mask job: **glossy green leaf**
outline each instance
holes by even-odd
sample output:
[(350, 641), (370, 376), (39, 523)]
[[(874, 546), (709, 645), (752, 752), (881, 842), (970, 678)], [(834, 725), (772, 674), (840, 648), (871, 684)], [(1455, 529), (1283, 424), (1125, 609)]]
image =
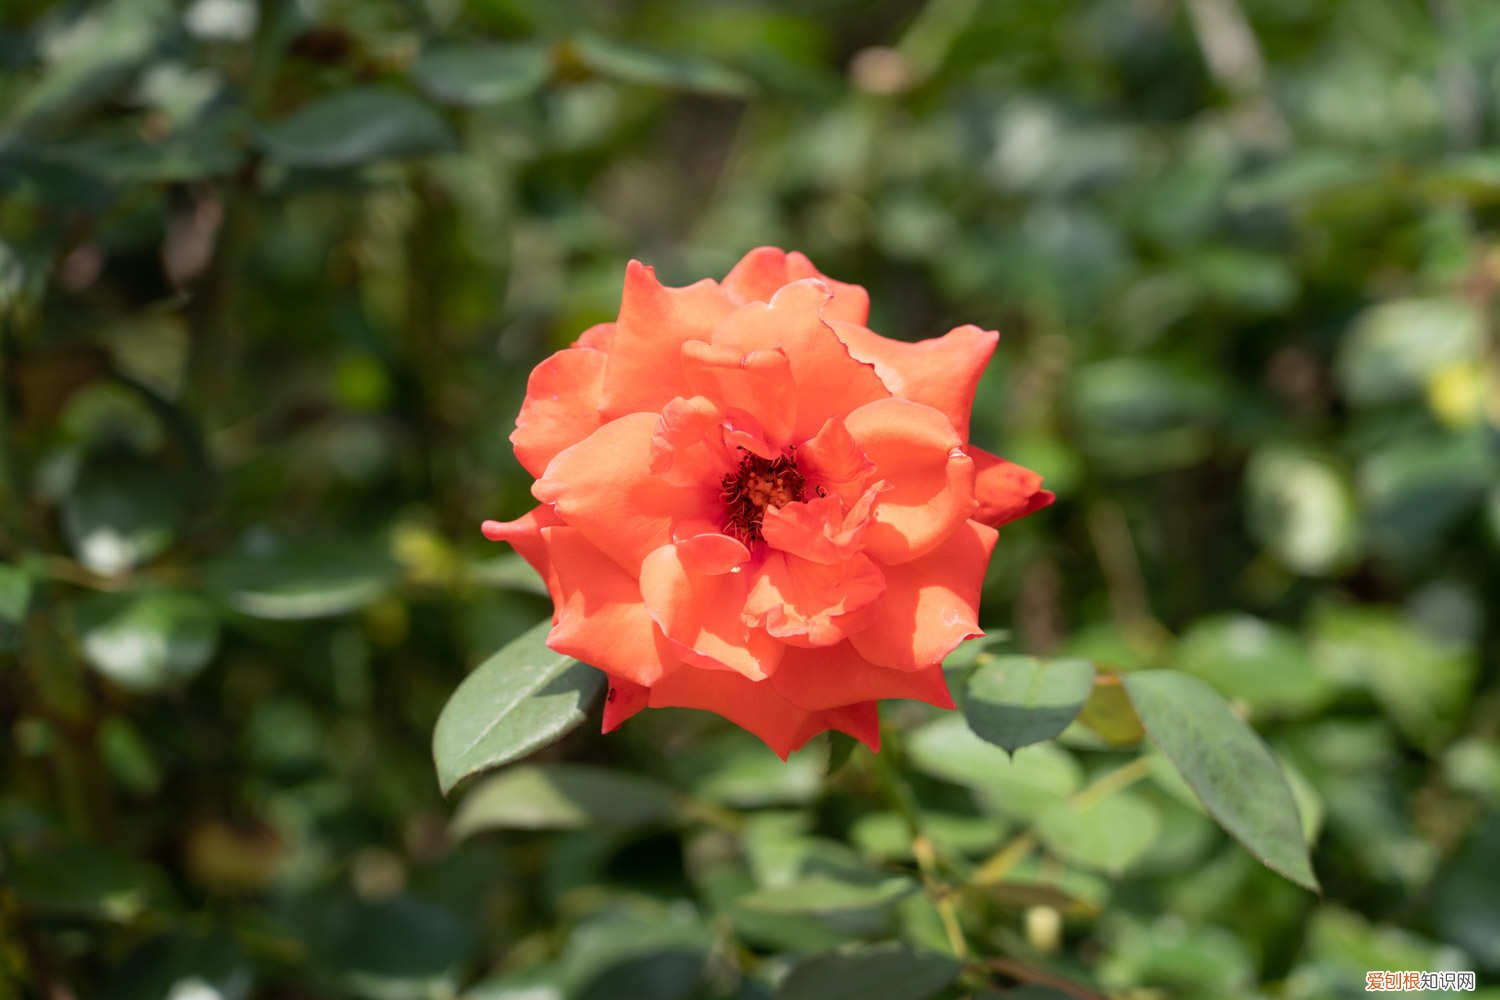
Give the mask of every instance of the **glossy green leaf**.
[(1178, 769), (1210, 815), (1261, 862), (1297, 884), (1316, 891), (1319, 885), (1312, 871), (1295, 801), (1275, 758), (1253, 730), (1203, 681), (1172, 671), (1145, 671), (1124, 676), (1124, 685), (1148, 734)]
[(449, 149), (455, 139), (443, 118), (427, 104), (407, 93), (390, 88), (373, 86), (339, 91), (309, 103), (287, 117), (260, 129), (260, 142), (273, 159), (288, 166), (325, 169), (348, 168), (379, 160), (407, 157)]
[(1256, 451), (1246, 467), (1245, 484), (1249, 526), (1256, 537), (1293, 571), (1310, 575), (1325, 575), (1347, 567), (1359, 552), (1358, 524), (1353, 487), (1347, 474), (1325, 459), (1294, 448), (1275, 446)]
[(584, 765), (548, 764), (517, 766), (481, 781), (466, 795), (452, 822), (453, 835), (461, 837), (488, 830), (515, 829), (623, 828), (662, 822), (673, 816), (677, 796), (669, 787), (637, 775)]
[(551, 60), (547, 49), (537, 44), (500, 44), (471, 42), (439, 45), (426, 50), (411, 70), (414, 79), (433, 99), (458, 104), (476, 106), (498, 103), (526, 96), (538, 90), (551, 73)]
[(433, 737), (433, 756), (441, 788), (446, 793), (464, 778), (520, 758), (561, 738), (585, 720), (585, 715), (606, 685), (602, 672), (549, 649), (544, 644), (551, 623), (543, 622), (511, 642), (476, 668), (451, 695), (437, 721)]
[(99, 595), (78, 606), (77, 627), (85, 658), (98, 671), (121, 686), (142, 691), (156, 690), (180, 684), (197, 675), (211, 660), (218, 646), (219, 622), (213, 606), (196, 594), (180, 591), (152, 590), (132, 595)]
[(955, 979), (962, 968), (961, 963), (950, 955), (915, 951), (899, 943), (852, 946), (808, 957), (796, 964), (781, 983), (776, 995), (777, 1000), (856, 1000), (877, 996), (887, 1000), (924, 1000), (935, 995)]
[(87, 462), (62, 500), (62, 519), (65, 536), (79, 561), (93, 571), (103, 574), (124, 573), (160, 555), (172, 542), (181, 514), (178, 488), (164, 472), (136, 458), (121, 457)]
[(208, 568), (208, 585), (234, 610), (251, 617), (274, 620), (298, 620), (328, 617), (352, 612), (382, 597), (394, 582), (397, 568), (379, 542), (320, 537), (252, 539), (242, 550), (219, 559)]
[(968, 680), (963, 699), (964, 715), (974, 732), (986, 740), (1009, 751), (1056, 737), (1071, 723), (1089, 696), (1094, 678), (1094, 668), (1089, 662), (1081, 660), (1044, 660), (1021, 656), (1003, 656), (979, 665)]
[(1483, 341), (1483, 319), (1479, 311), (1466, 300), (1457, 297), (1401, 300), (1376, 305), (1361, 315), (1344, 339), (1338, 360), (1338, 376), (1346, 394), (1357, 404), (1388, 403), (1422, 393), (1428, 378), (1445, 365), (1477, 359)]

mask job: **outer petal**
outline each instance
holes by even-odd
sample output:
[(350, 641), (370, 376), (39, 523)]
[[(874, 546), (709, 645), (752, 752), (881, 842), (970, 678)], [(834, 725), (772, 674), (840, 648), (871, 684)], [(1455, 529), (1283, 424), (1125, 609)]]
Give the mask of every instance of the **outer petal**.
[(1055, 493), (1041, 488), (1042, 478), (1039, 474), (983, 450), (971, 446), (968, 450), (974, 460), (976, 469), (975, 492), (979, 505), (973, 517), (982, 523), (997, 527), (1050, 505), (1055, 499)]
[(998, 342), (998, 333), (971, 325), (959, 326), (942, 337), (911, 343), (886, 338), (859, 325), (836, 323), (834, 328), (855, 359), (872, 364), (882, 380), (895, 395), (933, 407), (946, 415), (963, 440), (968, 441), (970, 416), (978, 381)]
[(852, 438), (875, 465), (877, 478), (889, 482), (891, 489), (880, 497), (867, 536), (867, 551), (886, 564), (905, 562), (929, 552), (972, 515), (976, 505), (973, 494), (974, 468), (960, 438), (945, 416), (931, 407), (896, 398), (869, 403), (849, 414), (845, 423)]
[(540, 476), (555, 455), (586, 437), (601, 425), (600, 406), (604, 372), (607, 356), (604, 351), (579, 344), (607, 342), (610, 335), (600, 328), (612, 328), (614, 324), (602, 324), (586, 332), (574, 346), (554, 354), (533, 369), (528, 379), (527, 393), (510, 438), (519, 461), (534, 476)]
[(672, 673), (650, 689), (649, 702), (650, 707), (682, 707), (711, 711), (755, 734), (783, 759), (818, 733), (830, 728), (836, 728), (860, 739), (876, 750), (879, 745), (878, 712), (873, 701), (812, 713), (783, 698), (766, 682), (754, 682), (738, 674), (724, 671), (686, 669)]
[(786, 253), (778, 248), (766, 246), (749, 251), (725, 278), (722, 288), (738, 303), (757, 301), (768, 302), (784, 286), (794, 281), (815, 277), (827, 285), (833, 295), (825, 310), (826, 317), (861, 324), (866, 322), (869, 305), (868, 295), (863, 287), (835, 281), (820, 273), (808, 258), (798, 252)]
[(658, 283), (653, 269), (634, 260), (627, 267), (620, 311), (610, 349), (602, 386), (602, 407), (606, 418), (642, 411), (659, 411), (671, 398), (690, 395), (680, 368), (681, 345), (690, 340), (710, 340), (713, 329), (734, 307), (734, 303), (715, 281), (706, 279), (684, 288), (669, 288)]
[(611, 732), (648, 705), (650, 689), (622, 677), (610, 676), (608, 691), (606, 695), (601, 732), (606, 733)]
[(651, 622), (636, 581), (593, 545), (576, 528), (557, 526), (542, 529), (542, 536), (550, 552), (557, 579), (555, 624), (546, 641), (549, 648), (584, 661), (616, 677), (650, 686), (679, 664), (671, 646)]
[(920, 670), (939, 662), (963, 640), (983, 634), (977, 623), (979, 600), (988, 561), (999, 533), (994, 529), (970, 520), (953, 532), (942, 544), (919, 559), (885, 568), (887, 590), (871, 607), (868, 626), (849, 639), (857, 652), (874, 663), (897, 670)]
[(560, 519), (577, 529), (628, 572), (634, 573), (648, 553), (672, 540), (671, 525), (682, 520), (717, 521), (715, 470), (706, 469), (696, 486), (652, 475), (655, 456), (653, 442), (659, 423), (658, 414), (636, 413), (609, 422), (585, 439), (556, 456), (531, 491), (538, 500), (552, 505)]
[(832, 708), (856, 702), (898, 698), (919, 700), (948, 710), (954, 707), (942, 668), (937, 664), (911, 671), (890, 669), (871, 662), (859, 654), (849, 642), (843, 642), (833, 646), (811, 649), (793, 648), (788, 650), (781, 665), (771, 681), (781, 695), (794, 703), (813, 710)]
[(890, 393), (872, 366), (856, 361), (823, 316), (830, 301), (830, 287), (820, 279), (808, 279), (789, 284), (777, 292), (769, 303), (753, 302), (741, 308), (724, 321), (714, 335), (714, 346), (732, 348), (743, 353), (781, 348), (787, 356), (796, 393), (792, 438), (801, 442), (815, 435), (831, 417), (841, 416), (867, 402), (888, 397)]
[(748, 627), (743, 612), (748, 587), (747, 574), (738, 571), (749, 558), (749, 552), (741, 542), (721, 534), (702, 534), (662, 546), (648, 555), (640, 567), (640, 589), (647, 611), (684, 661), (700, 669), (735, 671), (755, 681), (764, 678), (776, 668), (783, 647), (761, 630)]
[(543, 505), (534, 508), (520, 518), (509, 522), (486, 520), (481, 525), (482, 532), (487, 539), (509, 543), (546, 581), (552, 574), (551, 559), (541, 533), (543, 528), (559, 525), (563, 523), (551, 508)]

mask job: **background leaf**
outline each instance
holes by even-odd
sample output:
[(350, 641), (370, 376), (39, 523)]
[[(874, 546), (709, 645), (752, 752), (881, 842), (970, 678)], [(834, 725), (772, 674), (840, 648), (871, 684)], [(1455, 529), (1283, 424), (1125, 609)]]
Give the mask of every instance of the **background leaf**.
[(960, 962), (950, 956), (931, 952), (917, 952), (898, 944), (850, 947), (804, 959), (791, 969), (777, 991), (777, 1000), (830, 1000), (878, 995), (895, 1000), (923, 1000), (936, 994), (956, 978), (961, 968)]
[(272, 157), (288, 166), (326, 169), (347, 168), (378, 160), (427, 154), (452, 147), (454, 139), (446, 123), (434, 110), (413, 96), (391, 88), (367, 87), (339, 91), (303, 106), (289, 116), (261, 128), (260, 142)]

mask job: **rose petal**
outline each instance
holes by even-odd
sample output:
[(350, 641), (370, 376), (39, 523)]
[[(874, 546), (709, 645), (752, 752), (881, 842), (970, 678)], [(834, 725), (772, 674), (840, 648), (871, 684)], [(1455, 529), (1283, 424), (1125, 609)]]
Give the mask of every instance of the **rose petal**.
[(749, 552), (741, 542), (721, 534), (702, 534), (657, 548), (642, 561), (639, 586), (647, 611), (685, 662), (704, 669), (733, 671), (758, 681), (774, 671), (783, 646), (759, 629), (750, 628), (742, 614), (749, 586), (746, 574), (738, 571), (749, 559)]
[(881, 745), (879, 721), (878, 703), (870, 701), (828, 709), (814, 716), (818, 726), (817, 732), (827, 729), (839, 730), (861, 741), (873, 752), (878, 753)]
[(556, 572), (557, 585), (555, 622), (546, 642), (549, 648), (636, 683), (649, 686), (678, 664), (671, 645), (652, 623), (636, 581), (586, 539), (581, 531), (564, 525), (541, 530)]
[(753, 302), (738, 309), (721, 324), (714, 335), (714, 345), (747, 353), (780, 348), (787, 355), (796, 397), (792, 406), (792, 439), (800, 441), (813, 437), (830, 418), (842, 415), (867, 402), (888, 397), (890, 393), (872, 366), (856, 361), (822, 316), (830, 301), (830, 287), (820, 279), (807, 279), (790, 284), (777, 291), (769, 303)]
[(806, 478), (809, 488), (815, 490), (821, 486), (825, 492), (839, 496), (846, 505), (853, 506), (864, 492), (874, 473), (874, 465), (854, 441), (841, 417), (829, 418), (817, 434), (798, 447), (797, 457), (799, 469)]
[[(556, 575), (548, 548), (541, 534), (542, 530), (562, 523), (550, 507), (539, 505), (521, 517), (509, 522), (484, 521), (480, 527), (487, 540), (508, 543), (536, 570), (546, 584), (555, 606), (559, 600)], [(555, 610), (553, 618), (555, 624), (556, 616)]]
[(870, 606), (886, 588), (882, 571), (866, 556), (859, 552), (836, 564), (822, 564), (777, 551), (767, 552), (743, 604), (745, 616), (773, 637), (800, 645), (827, 646), (844, 640), (852, 631), (865, 627), (867, 616), (858, 613)]
[(606, 733), (614, 731), (624, 722), (648, 706), (650, 689), (622, 677), (610, 676), (608, 691), (606, 695), (601, 732)]
[(660, 421), (657, 414), (637, 413), (611, 421), (555, 457), (531, 490), (537, 499), (553, 506), (559, 519), (575, 527), (626, 570), (634, 574), (647, 554), (672, 539), (672, 524), (685, 520), (717, 521), (720, 505), (715, 469), (705, 468), (700, 476), (683, 475), (668, 479), (651, 474), (654, 458), (653, 442)]
[(945, 414), (963, 440), (968, 441), (970, 415), (978, 382), (998, 342), (998, 333), (970, 325), (961, 326), (940, 337), (912, 343), (886, 338), (859, 325), (835, 323), (834, 329), (856, 359), (873, 365), (880, 378), (894, 395), (930, 406)]
[(683, 345), (681, 363), (688, 384), (694, 393), (709, 398), (732, 418), (739, 413), (749, 415), (770, 444), (778, 449), (792, 442), (791, 433), (797, 401), (787, 354), (777, 348), (752, 350), (745, 354), (732, 347), (713, 345), (699, 341), (690, 341)]
[(863, 287), (836, 281), (821, 274), (807, 257), (797, 252), (787, 253), (778, 248), (766, 246), (749, 251), (724, 279), (721, 287), (739, 304), (756, 301), (768, 303), (782, 287), (796, 280), (815, 278), (825, 283), (831, 292), (831, 298), (825, 309), (825, 317), (861, 324), (867, 321), (869, 303), (868, 295)]
[(771, 681), (779, 693), (792, 702), (812, 710), (821, 710), (858, 702), (897, 698), (919, 700), (948, 710), (954, 707), (942, 668), (937, 664), (911, 671), (890, 669), (871, 662), (863, 656), (847, 641), (835, 645), (813, 649), (789, 648)]
[(756, 682), (732, 671), (695, 669), (690, 667), (670, 674), (650, 689), (649, 704), (652, 708), (679, 707), (711, 711), (756, 735), (783, 759), (825, 728), (818, 715), (787, 701), (764, 681)]
[(968, 520), (937, 547), (919, 559), (884, 567), (886, 591), (869, 609), (868, 625), (849, 639), (858, 653), (875, 663), (896, 670), (919, 670), (941, 662), (962, 640), (983, 634), (977, 623), (978, 606), (988, 561), (999, 533), (990, 527)]
[(519, 462), (534, 476), (540, 476), (555, 455), (586, 437), (600, 426), (600, 400), (607, 355), (601, 351), (576, 345), (552, 355), (534, 368), (528, 379), (527, 392), (510, 439)]
[(627, 267), (619, 315), (609, 351), (602, 389), (603, 411), (608, 418), (641, 411), (657, 412), (674, 397), (690, 395), (680, 366), (681, 346), (689, 340), (709, 341), (713, 330), (735, 305), (715, 281), (707, 279), (681, 289), (660, 285), (653, 269), (634, 260)]
[(1048, 506), (1055, 500), (1055, 493), (1041, 488), (1042, 477), (1037, 473), (985, 451), (971, 446), (968, 450), (974, 460), (976, 469), (975, 492), (979, 505), (972, 518), (993, 527), (997, 527)]
[(867, 536), (867, 551), (886, 564), (893, 564), (916, 558), (933, 549), (976, 509), (973, 495), (974, 467), (953, 427), (942, 413), (925, 405), (894, 397), (867, 404), (849, 414), (844, 422), (852, 438), (875, 465), (876, 476), (890, 484), (890, 490), (880, 497)]

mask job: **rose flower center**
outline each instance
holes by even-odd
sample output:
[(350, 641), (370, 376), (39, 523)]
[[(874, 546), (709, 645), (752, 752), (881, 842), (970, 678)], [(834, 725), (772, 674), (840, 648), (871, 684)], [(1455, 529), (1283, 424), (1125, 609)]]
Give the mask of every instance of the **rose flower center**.
[(726, 510), (724, 532), (747, 543), (760, 540), (764, 513), (768, 507), (782, 507), (789, 503), (803, 500), (804, 477), (798, 470), (794, 454), (785, 454), (772, 459), (766, 459), (746, 451), (736, 469), (721, 478), (722, 494)]

